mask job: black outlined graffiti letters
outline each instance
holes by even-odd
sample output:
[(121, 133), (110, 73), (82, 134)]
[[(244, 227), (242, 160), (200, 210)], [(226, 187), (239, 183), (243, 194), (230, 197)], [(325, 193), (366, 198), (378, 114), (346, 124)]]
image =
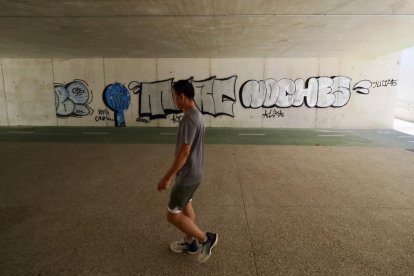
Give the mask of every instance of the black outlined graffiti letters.
[(198, 81), (193, 81), (192, 84), (194, 88), (195, 95), (194, 100), (198, 108), (202, 114), (208, 114), (213, 115), (215, 114), (215, 110), (213, 94), (213, 90), (214, 78), (209, 78), (209, 79)]
[(351, 79), (343, 76), (337, 76), (333, 77), (315, 77), (309, 78), (306, 82), (302, 79), (298, 79), (294, 81), (290, 79), (282, 79), (278, 81), (273, 79), (259, 80), (250, 80), (244, 83), (240, 89), (240, 100), (243, 107), (256, 109), (261, 107), (268, 108), (274, 107), (287, 108), (292, 106), (297, 107), (301, 106), (305, 103), (309, 107), (341, 107), (347, 104), (351, 96), (350, 89), (350, 85)]
[(353, 86), (353, 90), (358, 93), (361, 94), (369, 94), (370, 90), (371, 87), (373, 89), (378, 88), (392, 86), (397, 86), (399, 80), (395, 79), (391, 78), (392, 79), (387, 79), (380, 81), (373, 81), (375, 82), (368, 80), (362, 80), (358, 82)]
[(350, 87), (351, 79), (347, 77), (341, 76), (337, 76), (335, 77), (321, 77), (317, 78), (318, 84), (318, 94), (317, 107), (321, 107), (323, 108), (331, 106), (334, 107), (340, 107), (344, 106), (349, 102), (351, 94), (350, 91)]
[(175, 105), (172, 96), (171, 91), (172, 83), (173, 79), (167, 79), (167, 80), (152, 82), (146, 82), (140, 83), (135, 81), (130, 83), (129, 88), (133, 90), (135, 94), (139, 94), (138, 101), (138, 111), (139, 117), (148, 117), (152, 120), (153, 119), (162, 118), (166, 118), (166, 115), (171, 114), (179, 113), (180, 112)]
[(199, 81), (193, 81), (192, 83), (195, 90), (195, 97), (194, 99), (197, 106), (202, 113), (211, 115), (215, 117), (223, 115), (234, 117), (234, 113), (233, 108), (236, 100), (235, 95), (235, 85), (237, 76), (233, 76), (223, 79), (217, 79), (216, 77), (212, 77), (208, 79)]
[[(193, 85), (195, 92), (195, 96), (194, 100), (196, 105), (203, 114), (208, 114), (214, 117), (224, 115), (234, 117), (233, 106), (236, 100), (235, 95), (235, 84), (237, 76), (232, 76), (225, 79), (218, 79), (214, 77), (199, 81), (192, 78), (189, 79)], [(175, 79), (168, 79), (166, 80), (151, 82), (140, 82), (134, 81), (129, 84), (129, 89), (139, 95), (138, 100), (138, 113), (140, 118), (145, 117), (149, 118), (150, 120), (162, 118), (166, 118), (170, 114), (178, 114), (182, 112), (176, 108), (174, 103), (171, 92), (173, 81)]]
[(354, 85), (353, 90), (357, 92), (357, 93), (364, 94), (368, 94), (369, 92), (369, 88), (371, 88), (372, 84), (372, 82), (368, 80), (361, 80)]
[(65, 85), (57, 83), (54, 86), (55, 98), (56, 114), (58, 118), (75, 117), (81, 117), (92, 114), (93, 110), (88, 105), (92, 100), (92, 93), (88, 90), (88, 85), (85, 81), (77, 79)]

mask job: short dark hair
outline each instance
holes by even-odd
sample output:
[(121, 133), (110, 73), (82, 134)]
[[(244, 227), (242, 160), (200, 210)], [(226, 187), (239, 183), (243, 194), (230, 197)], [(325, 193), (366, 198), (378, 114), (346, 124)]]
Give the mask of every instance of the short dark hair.
[(193, 100), (195, 94), (193, 85), (187, 80), (179, 80), (173, 84), (173, 88), (176, 94), (179, 95), (183, 94), (188, 98), (191, 100)]

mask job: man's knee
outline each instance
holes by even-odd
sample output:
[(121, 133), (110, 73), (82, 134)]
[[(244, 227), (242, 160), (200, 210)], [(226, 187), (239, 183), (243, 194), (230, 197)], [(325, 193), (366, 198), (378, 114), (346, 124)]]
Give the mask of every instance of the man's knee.
[(188, 204), (184, 210), (183, 209), (183, 214), (190, 218), (194, 221), (195, 221), (195, 213), (193, 209), (187, 208), (189, 207)]
[(179, 220), (181, 215), (183, 214), (179, 213), (173, 213), (168, 211), (167, 214), (167, 219), (170, 223), (174, 224), (174, 225), (178, 223)]

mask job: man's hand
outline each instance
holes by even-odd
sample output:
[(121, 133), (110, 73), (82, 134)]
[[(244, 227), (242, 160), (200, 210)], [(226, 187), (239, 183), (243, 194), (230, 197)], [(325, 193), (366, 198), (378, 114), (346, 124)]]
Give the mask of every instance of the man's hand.
[(163, 177), (159, 182), (157, 187), (158, 191), (162, 191), (167, 189), (169, 186), (171, 182), (171, 178), (169, 178)]
[(158, 191), (166, 190), (169, 186), (171, 182), (171, 180), (183, 166), (185, 163), (189, 155), (191, 149), (191, 145), (189, 144), (182, 144), (179, 151), (176, 155), (173, 163), (167, 172), (164, 176), (159, 182), (157, 187)]

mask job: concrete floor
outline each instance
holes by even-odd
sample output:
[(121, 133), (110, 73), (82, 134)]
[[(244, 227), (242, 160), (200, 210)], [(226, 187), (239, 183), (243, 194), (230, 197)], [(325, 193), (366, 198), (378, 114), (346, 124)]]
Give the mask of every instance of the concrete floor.
[(207, 144), (205, 180), (193, 200), (198, 222), (203, 229), (219, 232), (219, 243), (208, 263), (198, 265), (195, 256), (174, 254), (168, 249), (170, 241), (181, 238), (181, 234), (165, 220), (168, 192), (158, 193), (156, 184), (172, 160), (173, 148), (172, 144), (135, 144), (64, 142), (47, 143), (13, 142), (2, 141), (0, 145), (0, 275), (237, 275), (414, 275), (414, 153), (402, 147), (365, 146), (259, 145)]

